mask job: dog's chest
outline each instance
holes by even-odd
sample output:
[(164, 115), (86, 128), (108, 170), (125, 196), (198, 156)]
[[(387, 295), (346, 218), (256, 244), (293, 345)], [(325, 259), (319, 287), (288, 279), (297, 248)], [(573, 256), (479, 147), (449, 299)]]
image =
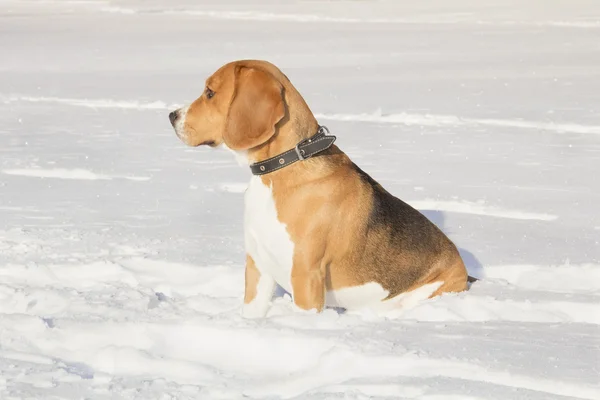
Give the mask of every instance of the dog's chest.
[(271, 188), (265, 185), (260, 177), (253, 175), (245, 193), (245, 206), (244, 225), (246, 250), (253, 260), (261, 273), (268, 274), (281, 286), (290, 293), (292, 293), (291, 280), (291, 272), (293, 263), (294, 245), (284, 223), (280, 222)]

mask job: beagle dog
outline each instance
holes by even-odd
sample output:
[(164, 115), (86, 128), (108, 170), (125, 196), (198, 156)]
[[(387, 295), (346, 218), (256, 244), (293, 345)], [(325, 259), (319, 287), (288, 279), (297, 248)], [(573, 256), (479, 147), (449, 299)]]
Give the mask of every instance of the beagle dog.
[(203, 94), (191, 104), (170, 113), (169, 118), (177, 136), (188, 146), (223, 146), (234, 152), (238, 159), (250, 166), (253, 175), (245, 193), (244, 233), (246, 254), (243, 317), (258, 318), (266, 316), (277, 283), (291, 295), (296, 308), (321, 312), (325, 306), (380, 311), (393, 311), (423, 299), (449, 292), (459, 292), (467, 289), (468, 273), (455, 245), (421, 213), (392, 195), (350, 160), (333, 142), (335, 138), (319, 125), (306, 102), (287, 77), (274, 65), (266, 61), (244, 60), (225, 64), (207, 79)]

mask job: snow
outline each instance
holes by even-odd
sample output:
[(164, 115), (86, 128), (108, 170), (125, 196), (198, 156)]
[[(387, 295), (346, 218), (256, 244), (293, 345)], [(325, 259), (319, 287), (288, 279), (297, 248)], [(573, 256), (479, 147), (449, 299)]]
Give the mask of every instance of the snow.
[[(239, 1), (0, 1), (0, 361), (0, 399), (237, 399), (241, 398), (478, 400), (483, 399), (600, 399), (600, 178), (600, 11), (595, 0), (471, 1)], [(243, 196), (251, 174), (225, 150), (185, 148), (168, 123), (168, 112), (198, 97), (206, 77), (227, 61), (246, 58), (266, 59), (281, 67), (352, 159), (393, 193), (420, 210), (455, 241), (472, 275), (482, 278), (469, 291), (424, 301), (394, 318), (327, 308), (322, 314), (297, 311), (287, 294), (279, 289), (266, 319), (243, 319)]]

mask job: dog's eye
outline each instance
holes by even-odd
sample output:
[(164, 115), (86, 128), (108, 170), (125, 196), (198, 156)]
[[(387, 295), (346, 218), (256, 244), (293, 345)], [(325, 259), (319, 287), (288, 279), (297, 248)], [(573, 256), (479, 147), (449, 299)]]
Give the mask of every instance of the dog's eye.
[(211, 99), (215, 94), (216, 93), (209, 88), (206, 88), (205, 93), (206, 93), (206, 97), (209, 99)]

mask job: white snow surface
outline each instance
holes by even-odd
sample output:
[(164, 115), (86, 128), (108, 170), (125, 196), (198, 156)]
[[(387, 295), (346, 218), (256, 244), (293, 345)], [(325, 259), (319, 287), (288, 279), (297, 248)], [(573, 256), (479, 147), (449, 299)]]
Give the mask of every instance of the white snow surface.
[[(0, 0), (0, 399), (359, 399), (376, 398), (437, 400), (516, 399), (600, 399), (600, 8), (596, 0), (312, 1), (28, 1)], [(472, 275), (482, 278), (467, 292), (426, 300), (393, 318), (328, 309), (321, 314), (296, 311), (288, 295), (279, 289), (266, 319), (243, 320), (243, 196), (250, 174), (225, 150), (186, 147), (178, 140), (168, 122), (168, 112), (201, 94), (205, 78), (224, 63), (245, 57), (273, 61), (288, 75), (320, 120), (338, 137), (337, 145), (392, 193), (418, 208), (456, 242)]]

